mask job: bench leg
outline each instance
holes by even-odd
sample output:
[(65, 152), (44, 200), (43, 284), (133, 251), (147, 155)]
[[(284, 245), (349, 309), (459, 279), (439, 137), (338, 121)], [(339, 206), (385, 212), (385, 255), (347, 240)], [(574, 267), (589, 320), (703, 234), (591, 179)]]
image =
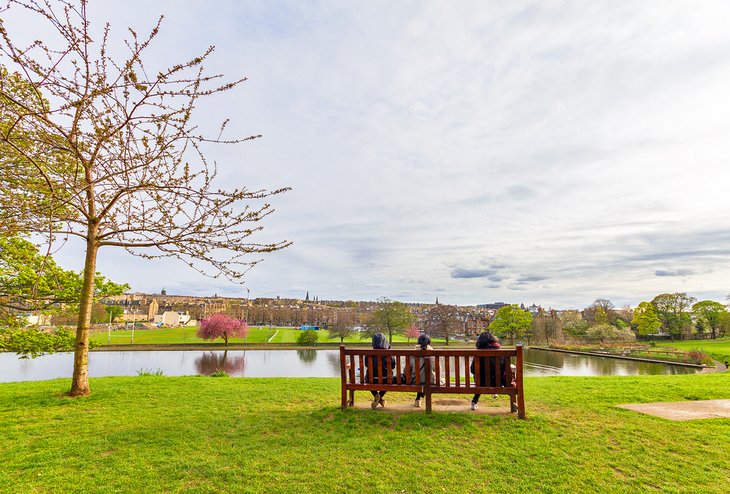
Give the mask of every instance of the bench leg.
[(354, 390), (350, 390), (349, 393), (349, 403), (348, 403), (350, 407), (354, 407), (354, 395), (355, 391)]
[(510, 395), (510, 413), (514, 413), (517, 411), (516, 396), (514, 395)]
[(429, 413), (432, 411), (432, 397), (430, 393), (427, 393), (425, 399), (426, 397), (426, 412)]

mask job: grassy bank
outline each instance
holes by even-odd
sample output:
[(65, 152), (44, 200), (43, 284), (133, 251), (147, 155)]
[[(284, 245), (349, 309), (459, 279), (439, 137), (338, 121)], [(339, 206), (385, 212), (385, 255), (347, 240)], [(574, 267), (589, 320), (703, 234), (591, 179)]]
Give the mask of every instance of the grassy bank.
[[(707, 375), (582, 378), (526, 378), (527, 421), (519, 421), (513, 416), (493, 416), (465, 413), (394, 413), (366, 410), (339, 411), (339, 383), (338, 379), (175, 378), (154, 376), (92, 379), (92, 397), (72, 400), (61, 395), (69, 388), (69, 380), (0, 384), (0, 491), (5, 492), (379, 492), (727, 492), (730, 468), (730, 419), (673, 422), (613, 407), (620, 403), (730, 398), (730, 372)], [(412, 398), (391, 394), (390, 402)], [(366, 400), (365, 393), (357, 393), (358, 402)]]
[(688, 340), (671, 342), (657, 342), (657, 347), (669, 347), (684, 351), (700, 350), (708, 354), (713, 358), (721, 362), (730, 361), (730, 337), (720, 338), (722, 339), (710, 340)]
[[(134, 330), (134, 345), (200, 344), (209, 342), (196, 336), (197, 327), (181, 327), (179, 328), (167, 328)], [(270, 327), (251, 327), (250, 331), (245, 340), (246, 343), (257, 344), (269, 343), (274, 344), (294, 344), (301, 333), (298, 329), (292, 328)], [(117, 330), (111, 332), (111, 336), (105, 331), (96, 332), (92, 337), (92, 341), (100, 345), (105, 345), (109, 339), (112, 345), (132, 345), (132, 330)], [(340, 338), (328, 338), (328, 330), (318, 330), (319, 343), (326, 343), (339, 344)], [(369, 339), (361, 339), (359, 332), (345, 339), (345, 343), (368, 343)], [(409, 340), (400, 335), (394, 335), (393, 342), (401, 344), (415, 343), (413, 339)], [(244, 344), (244, 338), (230, 338), (228, 344)], [(222, 345), (223, 339), (213, 340)], [(436, 343), (443, 340), (435, 339)]]

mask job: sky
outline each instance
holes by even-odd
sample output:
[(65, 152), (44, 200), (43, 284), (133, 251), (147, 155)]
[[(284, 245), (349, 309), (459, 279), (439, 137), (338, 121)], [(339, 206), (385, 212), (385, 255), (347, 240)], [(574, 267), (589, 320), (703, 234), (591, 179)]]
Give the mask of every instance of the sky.
[[(129, 26), (146, 33), (162, 13), (166, 20), (146, 59), (149, 66), (170, 66), (216, 45), (208, 67), (231, 78), (248, 77), (246, 84), (200, 104), (196, 118), (211, 129), (230, 117), (229, 134), (263, 134), (260, 140), (210, 150), (227, 185), (274, 189), (288, 185), (292, 190), (271, 200), (276, 212), (264, 220), (260, 241), (291, 240), (292, 247), (268, 255), (245, 276), (243, 285), (202, 277), (178, 261), (146, 261), (113, 249), (99, 251), (99, 271), (137, 291), (177, 294), (273, 297), (368, 300), (384, 297), (402, 301), (469, 305), (501, 301), (557, 308), (583, 308), (598, 297), (633, 306), (664, 292), (686, 292), (700, 299), (725, 300), (730, 288), (730, 166), (730, 54), (729, 3), (722, 1), (589, 1), (492, 2), (486, 1), (355, 1), (351, 2), (159, 1), (92, 2), (89, 7), (93, 30), (108, 20), (116, 35)], [(64, 267), (81, 269), (80, 246), (68, 245), (56, 257)], [(8, 25), (31, 32), (34, 25)]]

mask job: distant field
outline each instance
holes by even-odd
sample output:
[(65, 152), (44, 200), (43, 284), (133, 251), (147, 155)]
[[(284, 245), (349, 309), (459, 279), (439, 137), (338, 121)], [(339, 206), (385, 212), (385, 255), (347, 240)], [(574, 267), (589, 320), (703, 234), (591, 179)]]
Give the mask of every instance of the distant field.
[(710, 355), (715, 359), (723, 362), (727, 360), (730, 361), (730, 337), (720, 338), (722, 339), (710, 340), (689, 340), (670, 342), (657, 342), (657, 346), (673, 347), (679, 350), (688, 351), (698, 349)]
[[(144, 345), (165, 344), (199, 344), (208, 342), (196, 336), (197, 327), (183, 327), (179, 328), (141, 329), (134, 330), (134, 344)], [(253, 326), (250, 330), (245, 342), (258, 344), (269, 343), (295, 344), (301, 331), (295, 328), (274, 327), (270, 329), (268, 326), (260, 327)], [(132, 341), (132, 330), (118, 330), (111, 332), (110, 343), (114, 345), (130, 345)], [(339, 338), (328, 338), (328, 330), (318, 330), (320, 343), (339, 343)], [(108, 338), (108, 332), (100, 332), (93, 335), (91, 339), (98, 344), (103, 345), (107, 344)], [(361, 342), (365, 341), (357, 333), (345, 339), (345, 343)], [(408, 340), (404, 336), (397, 335), (393, 338), (394, 343), (402, 342), (407, 344)], [(244, 338), (230, 338), (228, 344), (239, 344), (244, 343)], [(212, 342), (222, 343), (223, 339), (217, 339)], [(436, 343), (443, 343), (443, 340), (435, 339)], [(416, 343), (411, 338), (410, 343)]]

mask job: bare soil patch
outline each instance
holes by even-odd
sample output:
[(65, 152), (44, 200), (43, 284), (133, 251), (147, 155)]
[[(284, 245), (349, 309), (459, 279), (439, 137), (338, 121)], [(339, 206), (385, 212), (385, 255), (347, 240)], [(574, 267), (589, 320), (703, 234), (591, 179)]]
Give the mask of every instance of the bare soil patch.
[[(482, 395), (477, 410), (472, 411), (470, 407), (470, 399), (463, 400), (455, 399), (445, 399), (433, 398), (432, 405), (433, 412), (460, 412), (483, 415), (513, 415), (517, 416), (517, 413), (511, 414), (509, 400), (502, 397), (495, 399), (488, 395)], [(421, 400), (421, 408), (415, 407), (413, 401), (405, 403), (398, 401), (389, 402), (387, 394), (384, 399), (386, 403), (385, 407), (378, 406), (375, 411), (396, 413), (425, 412), (425, 399)], [(370, 409), (371, 402), (366, 398), (364, 394), (356, 395), (354, 408), (359, 409)]]
[(702, 419), (721, 418), (730, 418), (730, 399), (724, 399), (722, 400), (708, 400), (673, 402), (663, 402), (639, 404), (627, 404), (617, 405), (617, 407), (656, 416), (675, 421), (682, 421)]

